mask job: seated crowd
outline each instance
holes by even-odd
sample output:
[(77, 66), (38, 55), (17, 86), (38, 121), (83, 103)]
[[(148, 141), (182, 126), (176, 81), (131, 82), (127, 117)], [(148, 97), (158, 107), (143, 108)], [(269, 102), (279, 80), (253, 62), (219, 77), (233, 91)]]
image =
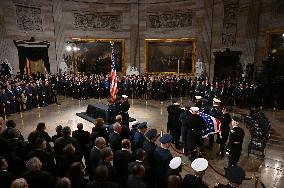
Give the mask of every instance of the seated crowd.
[[(208, 160), (201, 158), (194, 160), (191, 165), (195, 173), (194, 175), (187, 174), (183, 179), (181, 173), (183, 164), (180, 157), (173, 157), (169, 150), (172, 138), (170, 134), (164, 134), (159, 140), (161, 144), (159, 147), (155, 142), (160, 136), (155, 128), (147, 131), (147, 123), (133, 124), (131, 130), (122, 124), (122, 117), (118, 115), (114, 124), (109, 126), (104, 123), (103, 119), (97, 118), (91, 133), (83, 129), (83, 124), (78, 122), (77, 130), (72, 132), (69, 126), (57, 126), (56, 129), (57, 134), (51, 137), (46, 131), (46, 127), (44, 123), (39, 123), (36, 129), (28, 135), (26, 142), (12, 119), (5, 122), (1, 117), (0, 122), (0, 188), (7, 188), (97, 188), (162, 188), (209, 187), (202, 179), (208, 166)], [(238, 167), (234, 166), (226, 171), (227, 178), (232, 186), (239, 186), (244, 178), (244, 171)], [(219, 184), (215, 187), (221, 187)]]

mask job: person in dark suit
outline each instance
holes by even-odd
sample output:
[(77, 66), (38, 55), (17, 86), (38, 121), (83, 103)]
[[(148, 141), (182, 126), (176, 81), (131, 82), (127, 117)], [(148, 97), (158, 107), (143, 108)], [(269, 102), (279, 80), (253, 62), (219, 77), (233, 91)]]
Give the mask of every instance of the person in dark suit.
[(179, 106), (179, 103), (175, 102), (177, 101), (172, 101), (174, 102), (169, 106), (167, 108), (168, 114), (167, 131), (169, 133), (173, 136), (173, 140), (172, 140), (176, 148), (180, 149), (179, 142), (181, 134), (181, 123), (179, 118), (182, 111)]
[(170, 146), (172, 140), (172, 136), (169, 134), (165, 134), (160, 138), (161, 146), (159, 147), (157, 147), (154, 153), (155, 166), (154, 173), (155, 171), (156, 187), (159, 188), (166, 187), (167, 185), (167, 174), (170, 162), (172, 160), (173, 156), (168, 149)]
[(82, 157), (83, 157), (83, 155), (86, 149), (85, 150), (86, 146), (86, 143), (87, 145), (90, 141), (90, 133), (88, 131), (84, 131), (83, 128), (83, 123), (79, 123), (78, 122), (77, 127), (78, 130), (72, 132), (72, 137), (76, 139), (77, 139), (78, 143), (79, 143), (80, 151), (79, 156)]
[(62, 131), (63, 127), (61, 125), (57, 125), (59, 126), (56, 126), (55, 131), (56, 129), (56, 135), (54, 135), (53, 134), (52, 139), (54, 143), (58, 138), (63, 137), (63, 135)]
[(55, 175), (56, 173), (56, 168), (53, 156), (49, 153), (45, 151), (47, 142), (42, 137), (41, 139), (40, 137), (36, 139), (35, 144), (35, 149), (29, 152), (27, 155), (26, 159), (29, 160), (30, 158), (37, 157), (42, 163), (42, 170), (50, 172), (50, 173)]
[[(121, 115), (117, 115), (115, 118), (115, 121), (121, 125), (121, 129), (120, 136), (121, 134), (121, 139), (130, 139), (130, 132), (129, 127), (124, 125), (122, 121), (122, 117)], [(113, 133), (113, 125), (115, 124), (111, 125), (109, 129), (111, 133), (112, 131)]]
[(11, 138), (7, 140), (7, 149), (8, 149), (7, 153), (11, 155), (16, 156), (24, 160), (27, 152), (27, 145), (28, 143), (20, 139), (20, 137), (21, 135), (19, 130), (14, 128), (13, 129), (9, 129), (8, 133), (8, 137)]
[(55, 178), (48, 172), (40, 170), (42, 165), (39, 159), (35, 157), (32, 157), (27, 163), (27, 167), (28, 171), (25, 172), (22, 176), (27, 182), (29, 186), (29, 188), (40, 188), (38, 187), (45, 188), (50, 188), (55, 186), (56, 182)]
[(92, 181), (91, 181), (87, 184), (87, 188), (120, 188), (120, 187), (117, 183), (109, 181), (108, 178), (108, 168), (104, 165), (100, 165), (96, 167), (95, 172), (96, 180)]
[(76, 152), (80, 151), (79, 150), (79, 146), (78, 141), (74, 138), (71, 137), (71, 130), (69, 126), (65, 126), (62, 131), (63, 133), (63, 137), (60, 138), (55, 141), (54, 146), (54, 152), (55, 158), (57, 162), (60, 161), (61, 157), (62, 157), (64, 152), (63, 151), (64, 147), (68, 144), (72, 144), (75, 148)]
[(208, 166), (208, 162), (206, 159), (202, 158), (196, 158), (191, 164), (192, 169), (194, 170), (195, 174), (193, 175), (188, 174), (184, 177), (182, 185), (182, 188), (189, 188), (187, 187), (196, 188), (209, 188), (208, 186), (202, 179)]
[(86, 187), (88, 180), (84, 178), (84, 170), (83, 163), (81, 162), (73, 162), (68, 169), (67, 174), (66, 172), (66, 176), (71, 182), (71, 188), (86, 188)]
[(245, 134), (244, 130), (240, 127), (238, 125), (238, 118), (236, 117), (232, 117), (232, 128), (230, 132), (228, 145), (227, 152), (229, 153), (228, 160), (229, 158), (228, 167), (237, 165), (238, 162), (241, 155), (242, 148), (242, 144), (244, 139)]
[(93, 180), (95, 177), (95, 170), (102, 158), (101, 150), (105, 148), (106, 146), (106, 142), (104, 138), (103, 137), (99, 137), (95, 140), (95, 144), (94, 146), (91, 150), (90, 155), (90, 169), (89, 173), (90, 177), (90, 180)]
[(1, 188), (10, 188), (11, 182), (12, 184), (13, 180), (17, 179), (16, 178), (14, 175), (7, 171), (8, 167), (8, 164), (5, 158), (1, 156), (0, 157), (0, 180)]
[(76, 150), (74, 146), (72, 144), (68, 144), (64, 147), (63, 151), (64, 153), (60, 159), (57, 163), (58, 172), (60, 177), (65, 177), (67, 172), (67, 171), (71, 165), (75, 162), (82, 162), (81, 156), (75, 155)]
[(225, 146), (226, 142), (227, 142), (230, 130), (230, 126), (232, 119), (230, 114), (228, 113), (226, 108), (223, 108), (222, 110), (222, 114), (220, 119), (221, 125), (221, 137), (218, 133), (217, 138), (217, 143), (219, 143), (219, 153), (218, 151), (217, 156), (221, 156), (220, 157), (224, 156)]
[(116, 169), (114, 168), (112, 164), (113, 158), (113, 153), (111, 149), (112, 148), (107, 147), (101, 150), (102, 158), (98, 164), (101, 165), (105, 165), (108, 169), (108, 179), (109, 181), (118, 182), (118, 178)]
[(38, 123), (36, 130), (30, 133), (28, 137), (29, 144), (32, 150), (33, 149), (36, 147), (34, 146), (37, 138), (42, 138), (47, 142), (47, 146), (46, 151), (50, 152), (51, 154), (52, 152), (52, 151), (51, 147), (49, 143), (54, 141), (52, 139), (49, 135), (45, 130), (46, 130), (46, 126), (45, 123), (42, 122)]
[(116, 122), (113, 127), (114, 131), (114, 132), (110, 134), (109, 140), (110, 148), (111, 148), (113, 152), (117, 150), (120, 150), (121, 148), (121, 141), (122, 141), (120, 133), (121, 131), (121, 126), (120, 124)]
[(135, 144), (134, 148), (136, 149), (141, 148), (143, 147), (143, 143), (146, 139), (145, 135), (144, 135), (147, 130), (147, 122), (143, 122), (139, 124), (138, 127), (138, 132), (135, 133), (134, 138), (134, 144)]
[(20, 135), (20, 131), (14, 128), (13, 128), (8, 131), (8, 137), (10, 137), (7, 142), (7, 150), (5, 154), (5, 157), (9, 164), (8, 171), (15, 175), (16, 177), (20, 177), (21, 174), (26, 170), (26, 166), (24, 160), (25, 160), (27, 144), (26, 142), (20, 139), (19, 140)]
[(187, 132), (189, 125), (189, 120), (192, 114), (190, 111), (190, 107), (191, 108), (193, 104), (189, 105), (189, 104), (185, 107), (185, 111), (181, 113), (179, 119), (181, 122), (181, 134), (184, 150), (185, 153), (188, 153), (188, 146), (185, 144), (187, 144), (186, 139), (187, 141)]
[[(90, 134), (90, 138), (91, 144), (95, 145), (94, 144), (95, 140), (99, 137), (103, 137), (107, 143), (109, 142), (109, 138), (110, 128), (106, 126), (104, 121), (103, 118), (96, 118), (95, 123), (95, 127), (92, 128), (92, 133)], [(113, 130), (112, 131), (113, 133)]]
[(132, 162), (128, 163), (128, 174), (133, 174), (133, 166), (139, 164), (143, 165), (144, 167), (147, 166), (145, 162), (145, 161), (147, 154), (145, 150), (141, 148), (140, 148), (136, 150), (135, 153), (135, 158), (136, 160)]
[(231, 166), (226, 169), (225, 174), (226, 178), (230, 181), (229, 182), (227, 185), (221, 184), (219, 183), (214, 186), (214, 188), (235, 188), (240, 187), (243, 181), (244, 179), (245, 181), (245, 172), (241, 167), (237, 166)]
[[(15, 124), (14, 120), (8, 120), (6, 123), (6, 128), (3, 133), (2, 136), (8, 139), (10, 138), (8, 134), (9, 130), (12, 129), (16, 129), (16, 122)], [(19, 139), (24, 140), (24, 138), (21, 134), (21, 132), (19, 132), (20, 134), (18, 137)]]
[(113, 165), (117, 172), (119, 172), (118, 175), (119, 184), (123, 187), (126, 187), (126, 185), (128, 174), (128, 163), (132, 162), (134, 159), (131, 149), (131, 142), (127, 139), (123, 139), (122, 142), (122, 149), (120, 150), (115, 151), (114, 156)]
[(143, 178), (145, 175), (145, 169), (143, 165), (138, 164), (133, 166), (133, 174), (129, 175), (127, 181), (127, 188), (146, 188), (148, 187), (143, 180)]

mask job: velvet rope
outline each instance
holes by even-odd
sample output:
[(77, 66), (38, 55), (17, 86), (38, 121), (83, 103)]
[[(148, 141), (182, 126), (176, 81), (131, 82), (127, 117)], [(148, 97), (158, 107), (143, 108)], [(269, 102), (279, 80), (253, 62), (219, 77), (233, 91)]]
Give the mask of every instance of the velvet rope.
[[(209, 162), (208, 160), (208, 165), (214, 172), (223, 177), (225, 177), (225, 175), (220, 172), (209, 163)], [(177, 153), (181, 155), (187, 156), (189, 155), (178, 150), (171, 144), (171, 148)], [(245, 178), (245, 180), (251, 180), (254, 178), (252, 177), (249, 177)], [(198, 154), (203, 154), (201, 152)]]

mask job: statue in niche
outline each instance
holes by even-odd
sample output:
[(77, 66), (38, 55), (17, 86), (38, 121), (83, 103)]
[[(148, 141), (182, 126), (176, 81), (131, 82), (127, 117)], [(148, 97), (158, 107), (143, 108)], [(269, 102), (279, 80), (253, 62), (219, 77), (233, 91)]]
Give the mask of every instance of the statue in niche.
[(139, 72), (136, 67), (131, 67), (129, 64), (126, 70), (126, 75), (137, 75), (135, 76), (139, 75)]

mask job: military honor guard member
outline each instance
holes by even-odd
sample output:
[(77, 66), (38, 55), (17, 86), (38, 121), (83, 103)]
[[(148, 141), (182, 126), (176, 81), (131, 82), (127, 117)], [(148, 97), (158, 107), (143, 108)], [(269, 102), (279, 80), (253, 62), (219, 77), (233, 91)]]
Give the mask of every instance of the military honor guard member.
[(175, 175), (179, 176), (181, 178), (183, 177), (179, 174), (182, 172), (182, 165), (183, 167), (182, 161), (180, 157), (174, 157), (170, 162), (169, 167), (171, 168), (168, 171), (168, 176)]
[(157, 146), (157, 144), (155, 142), (160, 135), (161, 134), (157, 134), (157, 130), (155, 129), (150, 129), (149, 131), (145, 133), (146, 139), (143, 143), (143, 148), (146, 152), (147, 153), (146, 160), (148, 165), (150, 166), (154, 166), (154, 153)]
[(196, 98), (195, 102), (195, 106), (199, 108), (203, 107), (202, 106), (202, 96), (195, 96), (195, 100)]
[(147, 122), (143, 122), (139, 124), (138, 127), (138, 131), (135, 133), (134, 138), (134, 145), (135, 149), (142, 148), (143, 146), (143, 144), (146, 139), (145, 135), (144, 135), (147, 130)]
[(206, 125), (204, 119), (200, 116), (198, 114), (199, 108), (197, 107), (191, 107), (190, 109), (192, 113), (188, 121), (188, 126), (186, 130), (186, 144), (185, 152), (188, 152), (190, 155), (190, 160), (192, 161), (196, 158), (197, 154), (197, 147), (201, 147), (202, 131), (206, 129)]
[(229, 182), (227, 185), (219, 184), (219, 183), (213, 187), (215, 188), (239, 188), (244, 180), (245, 180), (245, 172), (241, 167), (237, 166), (233, 166), (226, 169), (225, 174), (226, 178), (230, 181)]
[[(210, 108), (209, 115), (212, 116), (217, 119), (220, 119), (220, 113), (221, 115), (220, 108), (221, 100), (217, 99), (218, 98), (213, 98), (213, 106)], [(214, 134), (211, 134), (207, 137), (209, 137), (209, 145), (206, 147), (210, 150), (214, 149), (213, 148), (214, 140)]]
[(169, 167), (170, 162), (173, 158), (173, 155), (170, 153), (169, 148), (171, 144), (172, 138), (173, 137), (169, 134), (165, 134), (158, 140), (161, 142), (161, 146), (156, 148), (155, 153), (154, 151), (155, 168), (155, 172), (156, 188), (163, 188), (167, 186), (167, 174)]
[(128, 100), (128, 96), (126, 95), (122, 95), (122, 100), (120, 102), (119, 109), (119, 113), (122, 117), (122, 124), (128, 127), (129, 127), (129, 116), (128, 111), (130, 107), (129, 101)]
[(238, 125), (238, 118), (234, 116), (232, 119), (232, 128), (230, 132), (229, 139), (228, 147), (227, 151), (229, 154), (229, 158), (228, 156), (229, 161), (228, 163), (228, 167), (237, 165), (238, 162), (241, 155), (242, 148), (242, 144), (244, 139), (245, 134), (244, 130), (240, 127)]
[(184, 177), (182, 185), (182, 188), (208, 188), (208, 186), (202, 179), (205, 174), (205, 172), (208, 166), (208, 162), (206, 159), (202, 158), (196, 158), (191, 164), (192, 169), (194, 170), (195, 174), (193, 175), (188, 174)]
[(226, 108), (223, 108), (222, 110), (222, 114), (220, 119), (221, 125), (221, 135), (217, 134), (217, 139), (216, 141), (219, 145), (219, 151), (216, 155), (222, 157), (224, 155), (225, 147), (226, 142), (227, 142), (230, 130), (230, 126), (232, 119), (230, 114), (228, 113)]

